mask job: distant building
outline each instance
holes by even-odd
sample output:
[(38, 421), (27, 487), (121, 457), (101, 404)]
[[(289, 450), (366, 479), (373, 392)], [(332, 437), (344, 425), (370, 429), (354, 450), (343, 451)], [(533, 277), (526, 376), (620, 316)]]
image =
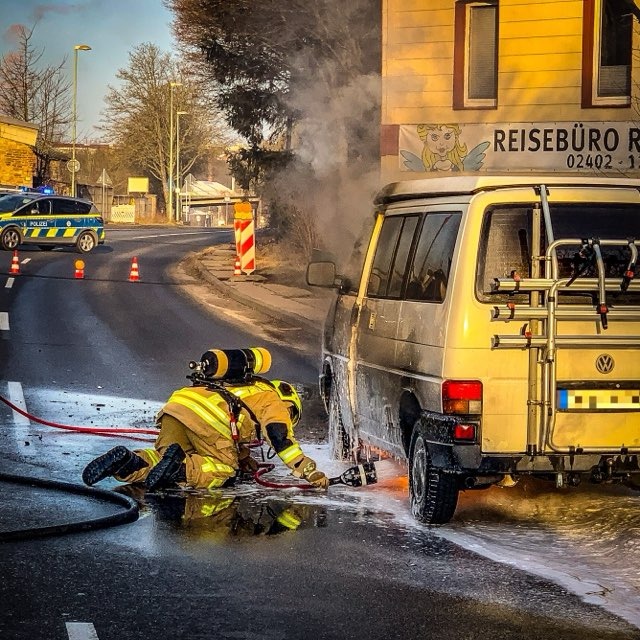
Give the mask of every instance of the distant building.
[(0, 115), (0, 187), (7, 187), (14, 188), (24, 186), (32, 188), (35, 159), (33, 148), (35, 146), (38, 132), (38, 126), (6, 116)]
[(640, 47), (639, 11), (633, 0), (538, 0), (532, 3), (518, 0), (383, 0), (383, 41), (381, 167), (384, 180), (409, 178), (412, 172), (465, 171), (515, 171), (530, 170), (638, 175), (640, 168), (640, 121), (638, 110), (640, 70), (633, 54)]

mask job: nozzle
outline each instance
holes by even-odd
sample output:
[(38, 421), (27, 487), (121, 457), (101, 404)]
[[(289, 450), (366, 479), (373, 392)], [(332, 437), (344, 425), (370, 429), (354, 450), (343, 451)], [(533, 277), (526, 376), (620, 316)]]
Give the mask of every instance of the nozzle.
[(329, 479), (329, 485), (332, 486), (338, 484), (342, 484), (353, 487), (358, 487), (365, 486), (377, 483), (377, 473), (373, 462), (367, 462), (351, 467), (345, 471), (339, 476)]

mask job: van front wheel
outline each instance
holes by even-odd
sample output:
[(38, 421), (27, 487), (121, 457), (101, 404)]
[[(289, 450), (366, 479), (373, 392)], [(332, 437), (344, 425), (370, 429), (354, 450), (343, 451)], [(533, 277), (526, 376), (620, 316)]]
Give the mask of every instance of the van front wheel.
[(422, 424), (419, 420), (414, 430), (410, 449), (409, 468), (410, 500), (412, 514), (418, 520), (429, 525), (444, 524), (450, 521), (456, 509), (459, 490), (456, 475), (446, 473), (441, 469), (433, 467), (427, 444), (426, 435)]

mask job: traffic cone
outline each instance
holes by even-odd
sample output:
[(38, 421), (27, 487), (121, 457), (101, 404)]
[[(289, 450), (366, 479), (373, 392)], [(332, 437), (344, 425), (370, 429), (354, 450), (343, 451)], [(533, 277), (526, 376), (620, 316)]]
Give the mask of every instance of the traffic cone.
[(19, 275), (20, 273), (20, 267), (18, 255), (18, 251), (14, 249), (10, 270), (10, 275)]
[(84, 270), (85, 264), (83, 260), (76, 260), (75, 263), (75, 278), (78, 279), (83, 279), (84, 277)]
[(235, 262), (234, 267), (234, 271), (233, 276), (238, 276), (242, 275), (240, 259), (237, 256)]
[(139, 275), (137, 257), (133, 257), (129, 276), (129, 281), (134, 282), (139, 281)]

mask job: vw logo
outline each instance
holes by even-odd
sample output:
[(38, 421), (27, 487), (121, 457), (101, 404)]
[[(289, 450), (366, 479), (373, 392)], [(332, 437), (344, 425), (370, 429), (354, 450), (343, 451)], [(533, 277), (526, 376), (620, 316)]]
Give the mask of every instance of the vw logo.
[(608, 374), (613, 370), (615, 365), (614, 360), (612, 356), (608, 354), (602, 354), (597, 357), (595, 364), (596, 368), (600, 373), (604, 374)]

